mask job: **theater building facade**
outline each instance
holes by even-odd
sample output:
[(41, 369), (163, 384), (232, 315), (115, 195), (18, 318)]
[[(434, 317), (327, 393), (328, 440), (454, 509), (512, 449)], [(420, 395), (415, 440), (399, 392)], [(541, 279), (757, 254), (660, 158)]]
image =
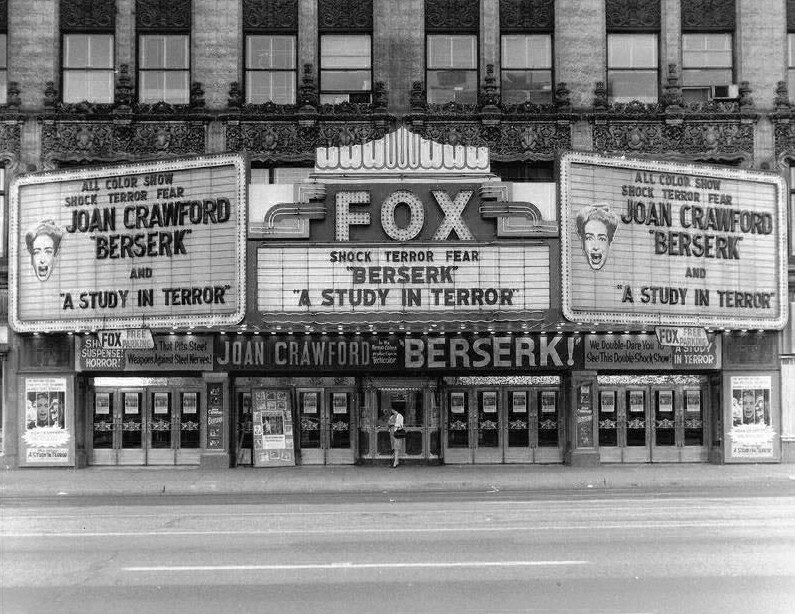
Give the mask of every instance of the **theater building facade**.
[(276, 0), (0, 0), (0, 311), (8, 325), (0, 325), (0, 466), (11, 468), (180, 465), (219, 467), (383, 463), (390, 455), (386, 418), (394, 407), (406, 417), (406, 460), (418, 464), (795, 463), (795, 240), (795, 92), (788, 48), (795, 48), (795, 3), (778, 0), (605, 0)]
[[(22, 352), (17, 380), (19, 461), (20, 466), (149, 465), (189, 464), (212, 467), (377, 463), (390, 459), (387, 419), (394, 408), (406, 417), (405, 459), (419, 463), (474, 464), (495, 463), (780, 462), (780, 378), (774, 344), (787, 317), (783, 291), (782, 181), (772, 174), (577, 153), (562, 156), (558, 186), (507, 183), (491, 173), (488, 148), (437, 144), (402, 127), (382, 138), (348, 147), (319, 147), (309, 179), (294, 184), (250, 185), (247, 159), (234, 154), (22, 176), (11, 187), (11, 327), (20, 334)], [(749, 332), (722, 331), (728, 319)]]

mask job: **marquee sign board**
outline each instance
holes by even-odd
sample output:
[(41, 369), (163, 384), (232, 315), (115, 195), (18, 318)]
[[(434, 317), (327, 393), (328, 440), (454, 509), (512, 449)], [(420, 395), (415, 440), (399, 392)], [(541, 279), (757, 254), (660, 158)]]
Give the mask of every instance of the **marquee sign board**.
[[(312, 220), (305, 238), (312, 239), (312, 244), (262, 242), (256, 250), (257, 308), (266, 323), (377, 324), (390, 326), (396, 322), (431, 322), (438, 324), (499, 319), (525, 322), (542, 319), (551, 305), (549, 243), (543, 240), (547, 231), (537, 215), (538, 238), (500, 239), (498, 218), (519, 211), (524, 224), (535, 209), (530, 203), (509, 203), (484, 196), (492, 186), (473, 183), (430, 183), (421, 180), (415, 183), (379, 182), (323, 185), (322, 204), (317, 199), (305, 210)], [(303, 206), (284, 206), (285, 211)]]
[(655, 325), (716, 326), (739, 328), (783, 328), (787, 320), (786, 187), (781, 177), (761, 172), (658, 161), (634, 160), (581, 153), (565, 154), (561, 161), (561, 226), (562, 306), (565, 317), (577, 322)]
[(19, 332), (178, 326), (213, 326), (239, 323), (245, 311), (245, 258), (247, 173), (244, 158), (239, 155), (219, 155), (172, 161), (30, 175), (16, 179), (11, 188), (10, 323)]
[(263, 247), (258, 250), (258, 306), (262, 313), (298, 315), (317, 314), (325, 318), (355, 317), (360, 313), (391, 321), (448, 314), (452, 319), (456, 313), (475, 318), (478, 314), (501, 312), (507, 315), (547, 310), (550, 304), (549, 251), (547, 245), (507, 245), (387, 246), (359, 246), (354, 250), (326, 247)]

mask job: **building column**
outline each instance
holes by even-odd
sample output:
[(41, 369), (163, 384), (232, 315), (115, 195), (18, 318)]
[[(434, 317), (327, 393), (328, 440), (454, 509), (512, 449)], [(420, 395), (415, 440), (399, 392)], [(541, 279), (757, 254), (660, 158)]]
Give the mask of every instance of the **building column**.
[(594, 89), (597, 81), (606, 81), (606, 15), (604, 2), (583, 2), (579, 0), (556, 0), (555, 5), (555, 83), (565, 82), (570, 90), (570, 99), (574, 109), (583, 109), (592, 107)]

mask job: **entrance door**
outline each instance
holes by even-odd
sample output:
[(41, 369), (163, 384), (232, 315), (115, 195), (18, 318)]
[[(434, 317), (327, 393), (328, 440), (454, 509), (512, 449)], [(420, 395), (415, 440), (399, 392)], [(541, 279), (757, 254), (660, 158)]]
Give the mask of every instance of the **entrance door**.
[(470, 407), (471, 390), (451, 388), (446, 391), (445, 418), (445, 436), (444, 459), (446, 464), (467, 464), (473, 462), (472, 442), (473, 422)]
[(505, 442), (504, 457), (506, 463), (528, 463), (533, 461), (533, 454), (535, 447), (535, 435), (537, 431), (537, 418), (536, 409), (533, 402), (533, 391), (529, 388), (507, 389), (506, 394), (505, 408), (507, 413), (507, 421), (505, 419), (503, 441)]
[(391, 459), (392, 453), (388, 428), (388, 421), (394, 408), (403, 415), (406, 437), (403, 443), (403, 459), (419, 462), (431, 462), (439, 460), (441, 448), (438, 391), (435, 380), (407, 379), (401, 381), (393, 379), (372, 378), (365, 382), (364, 396), (359, 427), (358, 452), (361, 460), (377, 462), (386, 462)]
[(706, 432), (706, 403), (707, 381), (699, 376), (628, 376), (614, 377), (608, 376), (600, 379), (598, 405), (599, 419), (598, 442), (601, 462), (703, 462), (707, 461)]
[(628, 386), (620, 395), (622, 418), (620, 424), (623, 446), (623, 461), (632, 463), (637, 462), (651, 462), (651, 426), (652, 422), (650, 418), (650, 389), (646, 387), (636, 387)]
[(107, 388), (97, 387), (92, 394), (93, 400), (92, 455), (91, 462), (96, 465), (142, 465), (146, 463), (145, 441), (146, 425), (146, 397), (144, 389), (134, 388)]
[(540, 463), (561, 463), (563, 459), (563, 447), (562, 443), (564, 434), (563, 425), (561, 399), (559, 388), (554, 387), (536, 389), (535, 395), (537, 420), (535, 462)]
[(252, 398), (250, 390), (242, 390), (236, 389), (236, 396), (237, 418), (235, 432), (235, 441), (236, 465), (252, 466), (253, 462), (253, 457), (252, 453), (253, 445), (253, 427)]
[(503, 431), (502, 407), (499, 398), (499, 389), (493, 389), (480, 389), (474, 391), (475, 403), (475, 414), (470, 421), (474, 430), (471, 439), (473, 445), (474, 463), (503, 463), (503, 449), (502, 445)]
[(162, 386), (126, 386), (122, 387), (97, 384), (89, 393), (90, 404), (93, 408), (91, 451), (90, 462), (95, 465), (154, 465), (199, 464), (200, 460), (202, 412), (201, 383), (195, 380), (181, 380), (170, 383), (163, 377)]
[(156, 465), (171, 465), (175, 463), (174, 446), (174, 400), (172, 394), (168, 389), (149, 389), (146, 417), (147, 417), (148, 455), (147, 464)]
[(300, 436), (299, 440), (302, 464), (353, 464), (355, 459), (353, 439), (354, 391), (350, 389), (305, 388), (297, 388), (300, 429)]
[(91, 464), (98, 465), (116, 465), (118, 461), (118, 452), (121, 446), (122, 430), (121, 431), (122, 421), (121, 410), (116, 389), (110, 388), (97, 388), (92, 395), (93, 401), (92, 442), (91, 447), (92, 453)]
[(686, 386), (667, 387), (652, 390), (654, 415), (652, 447), (652, 461), (661, 462), (705, 462), (707, 458), (707, 448), (705, 444), (705, 391), (702, 387)]
[(145, 390), (141, 388), (121, 388), (118, 393), (119, 402), (117, 427), (119, 430), (117, 463), (121, 465), (141, 465), (146, 463), (145, 444), (145, 434), (149, 423), (145, 420), (146, 412), (146, 399)]

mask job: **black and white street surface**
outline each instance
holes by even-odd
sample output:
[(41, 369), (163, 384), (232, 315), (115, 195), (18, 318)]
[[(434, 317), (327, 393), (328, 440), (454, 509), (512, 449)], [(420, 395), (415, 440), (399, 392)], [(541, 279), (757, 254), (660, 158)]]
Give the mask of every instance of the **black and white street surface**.
[[(627, 482), (576, 484), (563, 467), (559, 488), (503, 488), (503, 481), (486, 488), (477, 480), (448, 489), (440, 477), (433, 488), (393, 488), (396, 471), (383, 468), (349, 468), (384, 486), (378, 489), (348, 488), (333, 492), (334, 470), (325, 492), (245, 492), (228, 487), (211, 492), (143, 493), (108, 486), (111, 492), (30, 491), (4, 483), (0, 512), (0, 611), (4, 614), (154, 612), (372, 613), (377, 612), (624, 614), (659, 613), (795, 613), (795, 480), (779, 467), (775, 479), (750, 481), (663, 479), (657, 469), (639, 470)], [(199, 480), (202, 474), (171, 472), (167, 479)], [(491, 470), (497, 479), (470, 468), (484, 482), (499, 482), (499, 468)], [(123, 472), (106, 471), (101, 477), (128, 479)], [(150, 482), (166, 481), (166, 474), (149, 473)], [(713, 467), (691, 467), (690, 471), (711, 473)], [(423, 470), (409, 467), (398, 480)], [(750, 477), (765, 475), (764, 467)]]

